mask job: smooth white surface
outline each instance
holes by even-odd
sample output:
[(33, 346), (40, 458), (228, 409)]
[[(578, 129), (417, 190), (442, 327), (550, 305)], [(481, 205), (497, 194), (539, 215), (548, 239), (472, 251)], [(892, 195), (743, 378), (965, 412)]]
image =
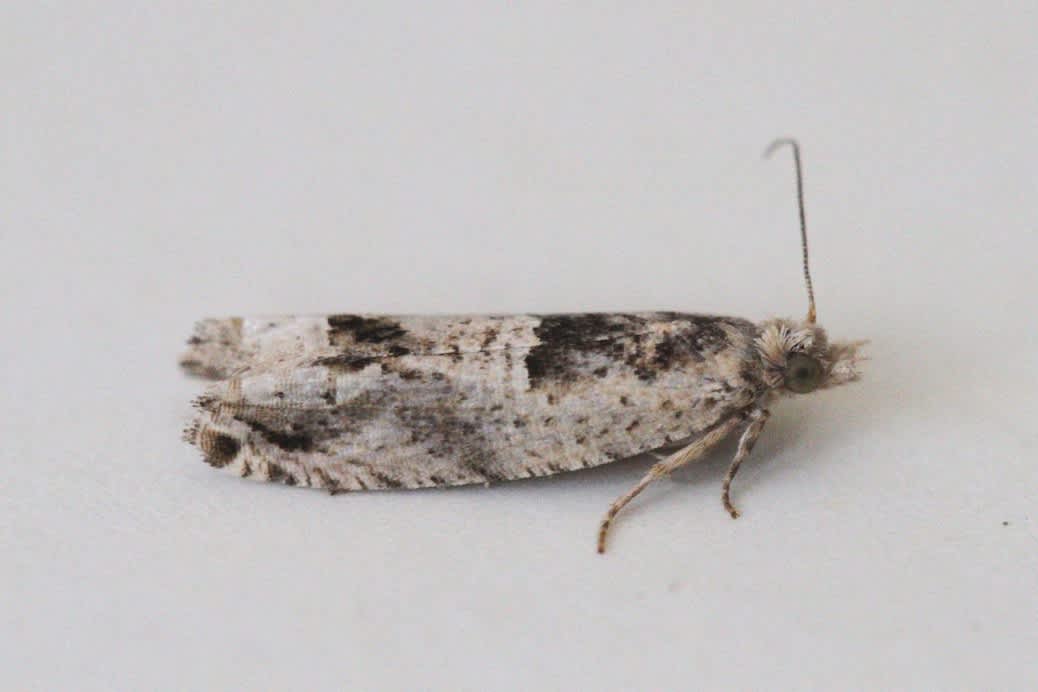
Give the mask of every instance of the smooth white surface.
[[(576, 3), (359, 3), (353, 8), (168, 3), (9, 4), (0, 11), (0, 275), (2, 393), (0, 397), (0, 657), (5, 689), (958, 689), (1031, 687), (1038, 676), (1038, 607), (1036, 282), (1038, 12), (977, 4), (922, 2), (852, 10), (827, 3)], [(419, 312), (674, 309), (760, 317), (803, 314), (790, 155), (759, 160), (770, 139), (792, 133), (803, 140), (819, 317), (835, 337), (873, 339), (864, 383), (779, 406), (734, 491), (745, 516), (733, 523), (721, 509), (718, 492), (730, 449), (648, 492), (620, 519), (607, 556), (593, 554), (595, 525), (609, 502), (639, 478), (645, 461), (502, 487), (339, 496), (246, 482), (212, 472), (178, 438), (199, 384), (179, 374), (174, 359), (195, 318), (208, 315), (343, 311)]]

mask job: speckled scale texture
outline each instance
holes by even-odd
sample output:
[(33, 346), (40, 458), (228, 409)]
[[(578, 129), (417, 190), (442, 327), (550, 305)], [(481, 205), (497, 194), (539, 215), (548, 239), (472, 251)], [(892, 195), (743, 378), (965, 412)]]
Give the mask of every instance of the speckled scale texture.
[(748, 407), (769, 391), (756, 346), (762, 328), (738, 318), (658, 312), (653, 313), (480, 316), (402, 316), (345, 315), (208, 320), (199, 323), (180, 364), (194, 374), (219, 379), (197, 400), (198, 414), (185, 433), (209, 464), (251, 478), (324, 488), (333, 491), (482, 483), (578, 470), (641, 453), (700, 433), (734, 411)]

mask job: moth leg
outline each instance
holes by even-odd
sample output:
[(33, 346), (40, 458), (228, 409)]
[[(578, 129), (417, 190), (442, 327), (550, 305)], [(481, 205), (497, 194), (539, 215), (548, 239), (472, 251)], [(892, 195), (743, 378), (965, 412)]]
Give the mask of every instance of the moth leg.
[(616, 500), (611, 506), (600, 525), (597, 548), (599, 553), (604, 553), (607, 534), (612, 523), (618, 512), (647, 487), (652, 481), (666, 476), (676, 469), (700, 457), (723, 439), (744, 421), (744, 414), (740, 413), (727, 418), (708, 430), (686, 446), (651, 467), (650, 471), (628, 492)]
[(731, 484), (743, 461), (748, 457), (765, 425), (770, 416), (770, 412), (765, 409), (754, 408), (749, 414), (749, 422), (740, 437), (736, 453), (729, 468), (723, 484), (722, 501), (725, 508), (734, 520), (739, 517), (739, 511), (735, 508), (730, 499), (730, 490)]

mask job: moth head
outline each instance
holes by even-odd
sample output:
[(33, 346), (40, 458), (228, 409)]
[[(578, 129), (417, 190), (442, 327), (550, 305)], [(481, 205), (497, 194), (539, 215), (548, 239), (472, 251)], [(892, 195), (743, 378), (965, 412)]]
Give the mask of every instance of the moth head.
[(859, 363), (866, 358), (860, 353), (865, 341), (849, 342), (829, 342), (825, 329), (812, 322), (777, 319), (762, 323), (755, 345), (762, 362), (764, 382), (769, 388), (787, 394), (804, 394), (854, 381), (860, 378)]
[(756, 344), (763, 366), (763, 380), (770, 389), (787, 394), (802, 394), (851, 382), (859, 378), (858, 363), (865, 358), (858, 354), (865, 341), (830, 343), (824, 329), (816, 324), (817, 312), (809, 265), (806, 220), (804, 205), (803, 178), (799, 144), (794, 139), (777, 139), (764, 153), (769, 157), (776, 149), (788, 145), (792, 150), (794, 159), (804, 278), (808, 301), (807, 315), (802, 322), (787, 320), (772, 320), (761, 325)]

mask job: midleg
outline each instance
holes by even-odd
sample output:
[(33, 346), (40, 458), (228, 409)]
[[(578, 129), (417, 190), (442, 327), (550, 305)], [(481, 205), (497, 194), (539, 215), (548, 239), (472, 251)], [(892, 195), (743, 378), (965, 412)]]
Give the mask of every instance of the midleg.
[(700, 457), (722, 440), (745, 421), (746, 412), (739, 412), (722, 421), (703, 433), (689, 444), (658, 463), (654, 464), (648, 473), (629, 491), (613, 503), (601, 523), (598, 538), (598, 553), (604, 553), (607, 534), (612, 522), (621, 509), (625, 506), (654, 480), (666, 476), (676, 469)]
[(766, 409), (754, 408), (749, 412), (749, 422), (742, 434), (739, 441), (737, 450), (723, 483), (722, 503), (733, 519), (738, 518), (739, 512), (730, 501), (730, 490), (731, 484), (742, 463), (750, 454), (770, 415)]

